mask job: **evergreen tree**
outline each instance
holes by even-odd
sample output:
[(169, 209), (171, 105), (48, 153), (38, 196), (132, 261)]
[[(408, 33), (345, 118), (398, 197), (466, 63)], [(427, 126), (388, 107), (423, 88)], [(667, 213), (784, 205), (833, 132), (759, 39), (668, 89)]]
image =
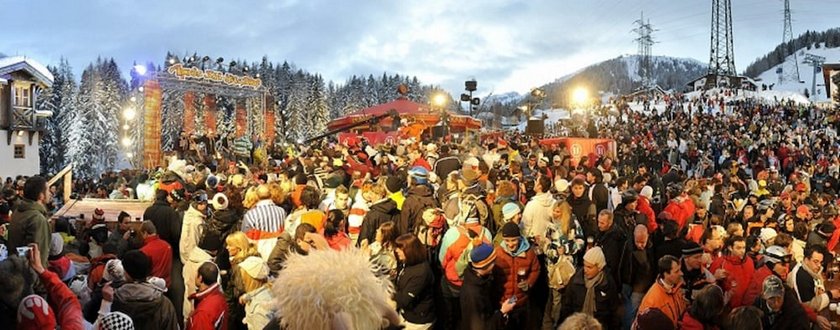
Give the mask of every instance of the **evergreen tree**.
[(67, 117), (72, 115), (72, 111), (75, 111), (74, 106), (77, 86), (69, 62), (64, 58), (60, 59), (59, 67), (48, 67), (54, 77), (53, 85), (48, 89), (42, 92), (37, 109), (53, 111), (53, 115), (45, 120), (45, 131), (41, 141), (39, 153), (42, 173), (56, 173), (66, 166), (67, 142), (66, 130), (69, 123)]

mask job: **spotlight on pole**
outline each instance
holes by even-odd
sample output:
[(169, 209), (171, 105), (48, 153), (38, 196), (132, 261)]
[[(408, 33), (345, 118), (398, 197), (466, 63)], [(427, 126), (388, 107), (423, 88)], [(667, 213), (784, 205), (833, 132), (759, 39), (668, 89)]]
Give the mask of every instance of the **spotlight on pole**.
[(138, 91), (142, 93), (143, 91), (144, 93), (144, 88), (145, 87), (142, 86), (138, 87)]
[(210, 61), (211, 58), (209, 56), (205, 56), (202, 58), (202, 62), (206, 62)]
[(130, 101), (132, 102), (136, 102), (136, 98), (137, 97), (133, 96), (131, 98), (130, 96)]
[(126, 153), (127, 160), (128, 159), (132, 159), (133, 157), (133, 153), (131, 152), (130, 152)]
[(171, 57), (168, 60), (168, 62), (170, 65), (174, 65), (176, 63), (176, 59), (175, 57)]
[(139, 64), (134, 66), (134, 70), (141, 76), (146, 74), (147, 70), (146, 66), (141, 64)]
[(129, 137), (124, 137), (122, 140), (122, 142), (123, 146), (127, 147), (131, 146), (132, 141), (131, 140)]
[(129, 107), (125, 109), (123, 113), (123, 116), (125, 120), (129, 121), (133, 120), (136, 116), (136, 111), (133, 107)]
[(223, 57), (219, 57), (218, 59), (217, 57), (216, 63), (218, 64), (222, 64), (224, 62), (224, 58)]

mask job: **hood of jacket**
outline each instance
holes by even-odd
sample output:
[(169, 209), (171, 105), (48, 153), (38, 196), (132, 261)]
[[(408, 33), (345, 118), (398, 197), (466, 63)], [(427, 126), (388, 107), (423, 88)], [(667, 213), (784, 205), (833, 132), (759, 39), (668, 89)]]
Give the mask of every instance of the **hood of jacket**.
[(392, 212), (397, 209), (397, 203), (392, 199), (384, 199), (384, 200), (377, 202), (369, 207), (371, 211), (376, 211), (388, 214)]
[(46, 208), (40, 203), (24, 198), (20, 198), (16, 206), (16, 211), (19, 212), (29, 211), (32, 210), (37, 211), (45, 215), (47, 214)]
[(157, 304), (158, 299), (162, 297), (163, 293), (161, 290), (152, 284), (141, 282), (134, 282), (130, 283), (126, 283), (115, 290), (114, 299), (122, 302), (126, 305), (145, 304), (149, 304), (153, 305)]
[(519, 245), (516, 250), (517, 251), (513, 251), (508, 248), (508, 245), (503, 242), (500, 245), (504, 251), (514, 257), (517, 257), (526, 253), (530, 247), (530, 243), (529, 242), (526, 238), (520, 236)]
[(539, 205), (543, 207), (548, 208), (552, 207), (556, 201), (553, 196), (549, 193), (542, 193), (534, 196), (534, 197), (530, 200), (535, 202)]
[(433, 192), (431, 188), (427, 185), (423, 184), (418, 184), (420, 185), (415, 185), (410, 188), (408, 192), (409, 196), (413, 195), (421, 197), (428, 197), (432, 198), (433, 196)]

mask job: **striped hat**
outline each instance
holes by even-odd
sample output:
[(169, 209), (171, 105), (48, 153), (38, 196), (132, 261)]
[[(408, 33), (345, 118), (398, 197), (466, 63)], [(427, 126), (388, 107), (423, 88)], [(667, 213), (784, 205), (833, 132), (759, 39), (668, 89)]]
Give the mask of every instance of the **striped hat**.
[(491, 245), (486, 243), (482, 243), (481, 245), (474, 247), (470, 253), (470, 260), (474, 268), (479, 269), (483, 269), (488, 267), (494, 262), (496, 257), (495, 250)]

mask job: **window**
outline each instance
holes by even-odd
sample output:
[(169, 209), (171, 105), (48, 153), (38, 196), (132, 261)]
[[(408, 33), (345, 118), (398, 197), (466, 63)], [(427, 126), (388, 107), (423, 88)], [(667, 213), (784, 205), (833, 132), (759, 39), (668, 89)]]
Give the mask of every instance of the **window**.
[(17, 159), (24, 159), (25, 157), (25, 145), (21, 144), (18, 144), (14, 145), (14, 158)]
[(15, 86), (15, 100), (14, 105), (20, 107), (32, 107), (31, 93), (31, 89), (27, 87), (23, 86)]

